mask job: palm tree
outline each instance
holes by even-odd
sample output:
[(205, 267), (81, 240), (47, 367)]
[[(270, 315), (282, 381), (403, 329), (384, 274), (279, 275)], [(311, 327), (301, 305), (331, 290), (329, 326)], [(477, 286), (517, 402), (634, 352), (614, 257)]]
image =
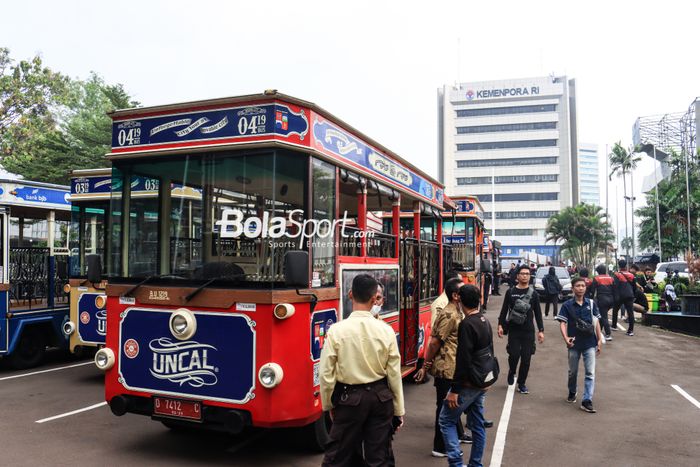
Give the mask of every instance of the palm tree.
[[(612, 152), (608, 155), (610, 163), (611, 171), (609, 175), (609, 180), (612, 180), (613, 175), (621, 176), (623, 180), (623, 196), (627, 200), (626, 183), (626, 177), (628, 173), (631, 174), (641, 160), (641, 157), (632, 152), (627, 151), (619, 141), (613, 145)], [(628, 237), (627, 210), (625, 201), (624, 217), (625, 219), (625, 237)], [(633, 230), (634, 232), (634, 196), (632, 192), (631, 200), (633, 217), (632, 215)], [(632, 246), (634, 251), (634, 237)]]
[(614, 236), (606, 215), (602, 207), (583, 203), (574, 206), (565, 208), (557, 214), (549, 218), (546, 229), (548, 242), (560, 243), (563, 251), (567, 252), (576, 263), (592, 269), (597, 253), (608, 249)]

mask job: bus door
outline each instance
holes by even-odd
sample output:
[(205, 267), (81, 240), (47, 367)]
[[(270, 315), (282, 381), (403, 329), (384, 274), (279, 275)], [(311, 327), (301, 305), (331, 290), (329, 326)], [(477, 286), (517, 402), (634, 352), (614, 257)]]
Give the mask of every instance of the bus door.
[(0, 352), (6, 352), (8, 343), (7, 338), (8, 335), (7, 330), (8, 321), (7, 317), (8, 311), (8, 299), (9, 289), (7, 263), (9, 245), (8, 224), (8, 210), (4, 207), (0, 207), (0, 296), (0, 313), (2, 313), (2, 317), (0, 317)]
[(419, 267), (420, 254), (418, 240), (411, 238), (402, 240), (400, 264), (401, 270), (401, 281), (402, 285), (400, 327), (400, 350), (402, 358), (402, 365), (409, 365), (418, 358), (419, 322), (419, 308), (420, 304), (419, 295), (420, 286)]

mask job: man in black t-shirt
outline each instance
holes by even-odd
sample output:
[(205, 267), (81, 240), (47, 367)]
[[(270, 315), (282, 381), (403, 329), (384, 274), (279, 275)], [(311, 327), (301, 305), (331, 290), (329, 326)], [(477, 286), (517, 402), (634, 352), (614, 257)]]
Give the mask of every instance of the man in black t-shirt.
[[(498, 322), (498, 335), (501, 339), (504, 334), (508, 335), (507, 351), (509, 356), (509, 362), (508, 385), (513, 385), (517, 369), (517, 390), (522, 394), (529, 394), (526, 384), (526, 380), (528, 375), (531, 357), (535, 348), (535, 328), (533, 324), (533, 317), (536, 322), (538, 331), (537, 338), (540, 343), (544, 343), (544, 331), (541, 308), (537, 292), (530, 285), (531, 269), (526, 265), (521, 265), (517, 271), (517, 285), (508, 290), (504, 298), (502, 307)], [(516, 301), (530, 292), (530, 302), (524, 323), (516, 324), (510, 319), (512, 311)]]

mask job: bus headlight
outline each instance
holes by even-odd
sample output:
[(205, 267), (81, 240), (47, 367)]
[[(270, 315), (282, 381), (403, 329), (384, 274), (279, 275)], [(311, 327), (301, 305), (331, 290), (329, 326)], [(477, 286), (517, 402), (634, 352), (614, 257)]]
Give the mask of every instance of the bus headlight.
[(66, 283), (63, 287), (63, 289), (64, 293), (69, 294), (71, 289), (71, 288), (70, 284)]
[(262, 385), (266, 388), (270, 389), (275, 387), (280, 384), (283, 378), (284, 373), (280, 365), (273, 363), (267, 363), (260, 368), (258, 375), (259, 380)]
[(71, 321), (66, 321), (63, 325), (63, 333), (67, 336), (68, 336), (72, 335), (76, 328), (74, 323)]
[(169, 323), (171, 332), (173, 336), (180, 340), (187, 340), (195, 334), (196, 330), (196, 320), (193, 314), (188, 309), (178, 309), (171, 315)]
[(286, 319), (292, 316), (295, 311), (295, 307), (291, 304), (283, 303), (275, 306), (273, 313), (274, 313), (275, 317), (281, 320)]
[(108, 370), (112, 368), (115, 362), (115, 358), (114, 354), (112, 350), (108, 348), (102, 348), (96, 352), (94, 359), (95, 364), (97, 368), (104, 371)]

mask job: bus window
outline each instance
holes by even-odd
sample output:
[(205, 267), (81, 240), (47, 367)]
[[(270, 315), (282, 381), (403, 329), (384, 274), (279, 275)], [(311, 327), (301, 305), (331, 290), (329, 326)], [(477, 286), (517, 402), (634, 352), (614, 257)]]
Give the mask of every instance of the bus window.
[(146, 277), (160, 273), (157, 262), (159, 249), (159, 200), (157, 194), (160, 183), (160, 179), (147, 174), (141, 175), (130, 176), (131, 188), (131, 197), (129, 207), (129, 243), (128, 254), (129, 274), (134, 277)]
[(340, 217), (346, 216), (347, 221), (344, 229), (346, 237), (339, 237), (340, 247), (339, 255), (344, 256), (360, 256), (361, 244), (359, 237), (355, 236), (358, 231), (358, 193), (361, 189), (359, 178), (356, 174), (341, 171), (339, 195)]
[(335, 232), (331, 227), (333, 221), (336, 217), (336, 199), (335, 195), (336, 187), (336, 169), (332, 165), (314, 158), (312, 164), (313, 173), (312, 178), (313, 182), (312, 201), (313, 219), (326, 222), (318, 222), (319, 232), (312, 240), (312, 286), (335, 286)]

